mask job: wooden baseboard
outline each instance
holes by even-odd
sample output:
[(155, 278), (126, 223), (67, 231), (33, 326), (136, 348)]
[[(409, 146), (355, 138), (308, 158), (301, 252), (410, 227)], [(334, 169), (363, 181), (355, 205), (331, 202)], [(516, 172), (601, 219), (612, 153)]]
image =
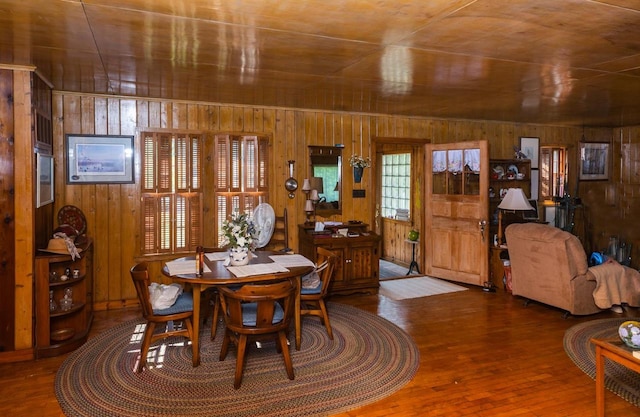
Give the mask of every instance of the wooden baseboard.
[(139, 301), (136, 299), (128, 299), (126, 300), (122, 300), (102, 302), (94, 303), (93, 306), (94, 311), (100, 311), (117, 310), (119, 309), (135, 307), (139, 306)]
[(35, 350), (32, 348), (29, 349), (26, 349), (14, 351), (0, 352), (0, 363), (6, 363), (28, 361), (35, 359)]

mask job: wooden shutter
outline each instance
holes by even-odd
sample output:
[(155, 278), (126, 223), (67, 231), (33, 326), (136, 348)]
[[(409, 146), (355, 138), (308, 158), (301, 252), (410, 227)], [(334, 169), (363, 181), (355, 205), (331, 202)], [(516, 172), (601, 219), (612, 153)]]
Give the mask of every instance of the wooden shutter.
[(156, 249), (158, 241), (158, 220), (157, 216), (158, 208), (158, 201), (156, 197), (142, 197), (143, 229), (143, 253), (154, 253)]
[(230, 164), (228, 163), (229, 155), (229, 135), (216, 135), (215, 140), (215, 147), (214, 154), (216, 171), (215, 186), (215, 192), (225, 192), (229, 190), (230, 186)]
[(200, 135), (161, 133), (143, 133), (142, 184), (143, 239), (142, 254), (183, 252), (192, 250), (202, 242), (202, 212), (201, 175), (202, 139)]

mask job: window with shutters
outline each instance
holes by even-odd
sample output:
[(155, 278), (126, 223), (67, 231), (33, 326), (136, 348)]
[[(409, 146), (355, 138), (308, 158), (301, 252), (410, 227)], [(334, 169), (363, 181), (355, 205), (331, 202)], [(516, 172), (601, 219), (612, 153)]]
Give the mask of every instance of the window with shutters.
[(223, 222), (229, 218), (232, 213), (239, 212), (250, 214), (257, 205), (264, 202), (268, 202), (268, 181), (269, 141), (266, 137), (251, 135), (215, 135), (215, 186), (214, 193), (215, 197), (217, 244), (221, 244), (223, 236), (221, 227)]
[(203, 136), (198, 134), (157, 132), (143, 132), (142, 137), (142, 173), (141, 177), (142, 191), (142, 254), (168, 254), (192, 251), (202, 242), (203, 195), (201, 181)]
[(566, 149), (562, 147), (544, 146), (540, 148), (540, 186), (540, 197), (544, 200), (549, 200), (555, 197), (561, 197), (566, 193), (565, 186), (568, 181), (567, 173), (568, 171), (566, 153)]

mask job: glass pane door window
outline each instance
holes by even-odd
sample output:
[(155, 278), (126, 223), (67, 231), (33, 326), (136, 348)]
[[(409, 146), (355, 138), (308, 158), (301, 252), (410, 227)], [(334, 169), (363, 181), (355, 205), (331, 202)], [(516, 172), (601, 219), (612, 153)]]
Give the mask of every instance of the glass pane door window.
[(397, 154), (384, 154), (382, 157), (382, 176), (381, 199), (381, 213), (383, 217), (401, 220), (408, 221), (410, 217), (411, 201), (411, 153), (399, 153)]
[(473, 149), (437, 150), (432, 152), (433, 193), (438, 194), (461, 195), (479, 195), (480, 191), (480, 149), (471, 148)]

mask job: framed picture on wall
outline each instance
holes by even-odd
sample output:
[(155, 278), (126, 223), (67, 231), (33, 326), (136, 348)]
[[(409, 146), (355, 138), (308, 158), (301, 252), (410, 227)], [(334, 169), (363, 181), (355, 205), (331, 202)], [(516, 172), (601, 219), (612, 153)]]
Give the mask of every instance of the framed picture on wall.
[(520, 137), (520, 150), (526, 157), (526, 158), (531, 160), (531, 169), (539, 169), (539, 138), (535, 137)]
[(609, 143), (596, 143), (580, 142), (579, 180), (608, 180), (609, 176), (609, 164), (608, 160), (609, 154)]
[(133, 171), (134, 141), (134, 136), (90, 135), (67, 134), (65, 143), (66, 159), (66, 184), (127, 183), (134, 183)]
[(38, 208), (54, 202), (54, 161), (53, 156), (37, 153), (36, 168), (36, 174), (37, 178), (36, 185), (36, 207)]

